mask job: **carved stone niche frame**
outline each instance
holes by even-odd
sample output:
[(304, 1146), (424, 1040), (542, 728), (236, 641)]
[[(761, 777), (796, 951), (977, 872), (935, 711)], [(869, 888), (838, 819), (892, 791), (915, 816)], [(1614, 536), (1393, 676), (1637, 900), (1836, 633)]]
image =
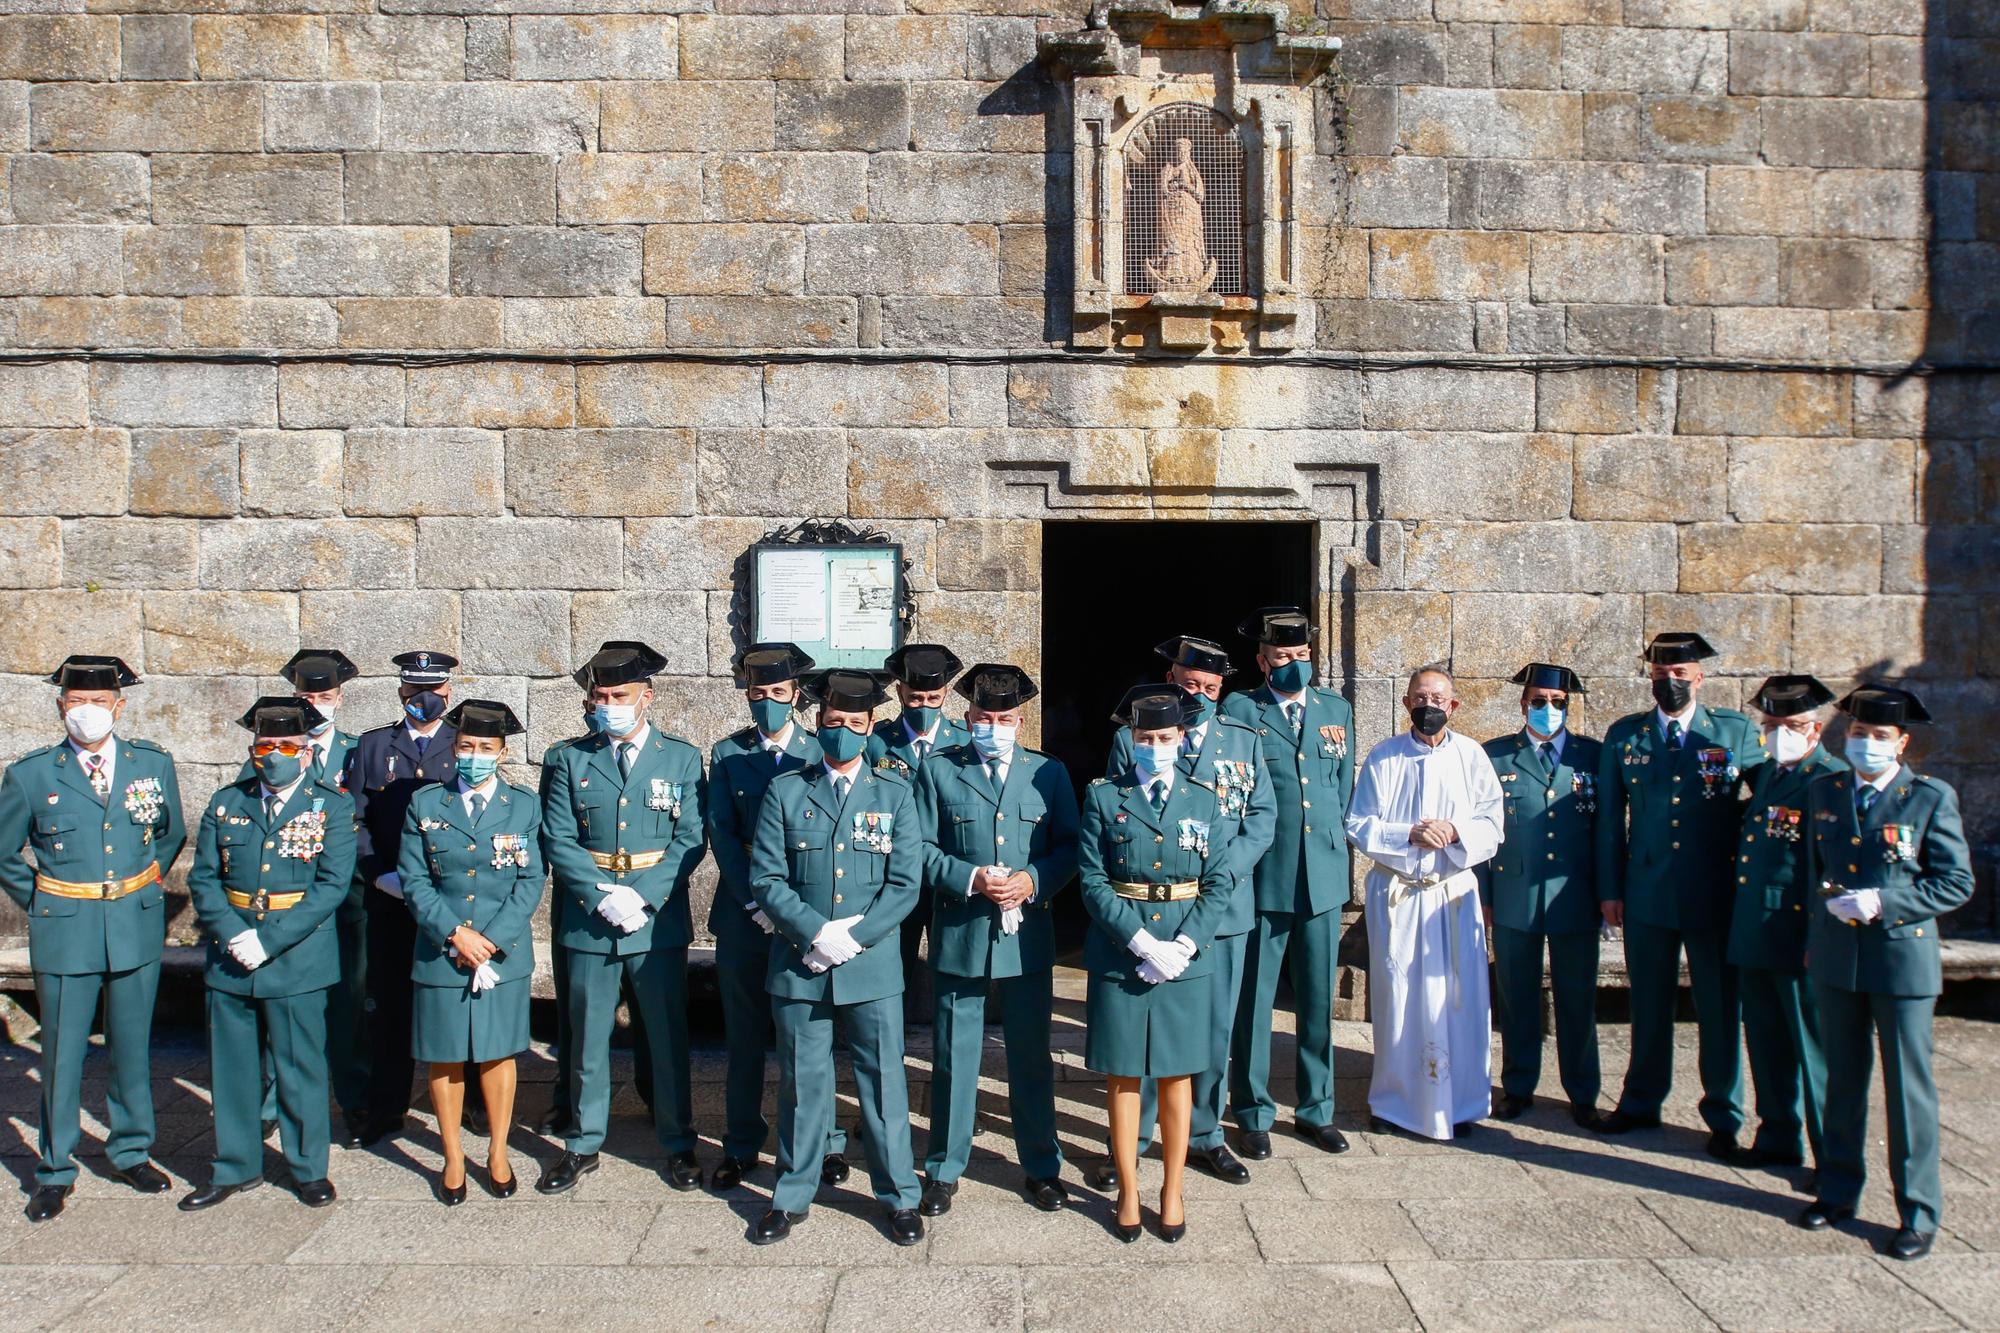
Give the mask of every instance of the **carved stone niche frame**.
[(1296, 345), (1300, 245), (1296, 189), (1302, 167), (1314, 161), (1313, 83), (1333, 65), (1340, 39), (1286, 32), (1287, 7), (1264, 0), (1097, 0), (1082, 31), (1041, 34), (1038, 56), (1057, 78), (1068, 80), (1074, 162), (1072, 214), (1072, 344), (1079, 347), (1188, 353), (1289, 349)]

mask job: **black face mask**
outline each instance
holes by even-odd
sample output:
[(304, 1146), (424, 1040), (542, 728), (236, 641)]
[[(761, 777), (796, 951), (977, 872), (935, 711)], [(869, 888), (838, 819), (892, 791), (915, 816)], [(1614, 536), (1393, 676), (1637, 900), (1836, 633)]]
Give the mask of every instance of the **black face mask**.
[(1416, 730), (1426, 738), (1435, 737), (1445, 728), (1448, 718), (1447, 710), (1431, 705), (1422, 705), (1410, 710), (1410, 715)]
[(420, 723), (427, 723), (442, 715), (447, 706), (447, 699), (435, 690), (425, 690), (404, 701), (403, 706), (412, 719)]
[(1652, 681), (1651, 688), (1652, 696), (1663, 712), (1671, 716), (1682, 712), (1692, 699), (1692, 685), (1687, 681), (1671, 677), (1662, 677)]

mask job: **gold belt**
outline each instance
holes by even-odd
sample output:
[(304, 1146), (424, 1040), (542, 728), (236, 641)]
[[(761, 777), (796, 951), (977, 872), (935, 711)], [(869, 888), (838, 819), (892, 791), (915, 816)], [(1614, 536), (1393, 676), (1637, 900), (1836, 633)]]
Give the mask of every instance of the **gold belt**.
[(253, 894), (232, 890), (225, 891), (230, 906), (240, 909), (257, 911), (288, 910), (297, 906), (307, 896), (303, 891), (271, 893), (261, 889)]
[(1186, 901), (1199, 897), (1199, 884), (1193, 880), (1166, 884), (1118, 882), (1113, 881), (1112, 886), (1115, 893), (1122, 898), (1151, 902)]
[(590, 852), (591, 856), (598, 868), (620, 874), (647, 869), (659, 864), (664, 860), (665, 850), (652, 850), (634, 853), (621, 851), (614, 853)]
[(36, 874), (34, 887), (40, 892), (67, 898), (110, 901), (124, 897), (162, 879), (160, 869), (156, 860), (140, 873), (121, 879), (109, 878), (99, 883), (84, 883), (59, 880), (49, 876)]

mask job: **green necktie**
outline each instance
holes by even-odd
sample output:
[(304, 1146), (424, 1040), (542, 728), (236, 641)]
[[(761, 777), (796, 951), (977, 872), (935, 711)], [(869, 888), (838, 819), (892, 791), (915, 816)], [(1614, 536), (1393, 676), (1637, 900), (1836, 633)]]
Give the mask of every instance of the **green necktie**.
[(1670, 749), (1677, 750), (1681, 748), (1683, 740), (1683, 732), (1682, 725), (1677, 720), (1669, 719), (1666, 731), (1666, 742)]
[(1167, 801), (1167, 786), (1163, 780), (1156, 780), (1151, 786), (1151, 802), (1156, 813), (1164, 811)]
[(628, 779), (631, 770), (633, 745), (628, 742), (618, 744), (617, 751), (619, 768), (621, 779)]
[(1857, 812), (1864, 819), (1880, 795), (1880, 789), (1870, 784), (1864, 783), (1859, 785), (1857, 792)]

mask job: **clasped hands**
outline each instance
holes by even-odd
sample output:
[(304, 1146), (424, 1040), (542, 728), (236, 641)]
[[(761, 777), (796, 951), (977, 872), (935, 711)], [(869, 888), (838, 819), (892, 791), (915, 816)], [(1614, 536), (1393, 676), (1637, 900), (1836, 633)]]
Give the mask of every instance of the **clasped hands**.
[(227, 941), (225, 947), (233, 959), (247, 971), (253, 971), (269, 960), (269, 954), (253, 928), (241, 932)]
[(1412, 825), (1409, 837), (1410, 845), (1431, 850), (1440, 850), (1458, 841), (1457, 831), (1450, 821), (1439, 819), (1423, 819)]
[(1178, 978), (1185, 971), (1198, 949), (1192, 939), (1183, 934), (1169, 941), (1161, 941), (1142, 928), (1128, 942), (1128, 949), (1141, 960), (1137, 973), (1142, 980), (1155, 985)]
[(806, 954), (804, 960), (808, 968), (816, 974), (852, 960), (865, 950), (852, 936), (852, 927), (863, 920), (861, 914), (828, 921), (815, 935), (812, 947)]
[(1848, 890), (1828, 898), (1826, 902), (1827, 910), (1837, 919), (1856, 925), (1872, 923), (1883, 915), (1881, 895), (1879, 889)]
[(1035, 882), (1025, 869), (1008, 871), (1005, 867), (981, 866), (976, 869), (972, 878), (972, 891), (987, 898), (1003, 910), (1023, 907), (1035, 893)]
[(599, 883), (596, 887), (605, 895), (597, 903), (596, 910), (601, 917), (625, 934), (631, 934), (645, 922), (646, 901), (630, 886), (612, 883)]

